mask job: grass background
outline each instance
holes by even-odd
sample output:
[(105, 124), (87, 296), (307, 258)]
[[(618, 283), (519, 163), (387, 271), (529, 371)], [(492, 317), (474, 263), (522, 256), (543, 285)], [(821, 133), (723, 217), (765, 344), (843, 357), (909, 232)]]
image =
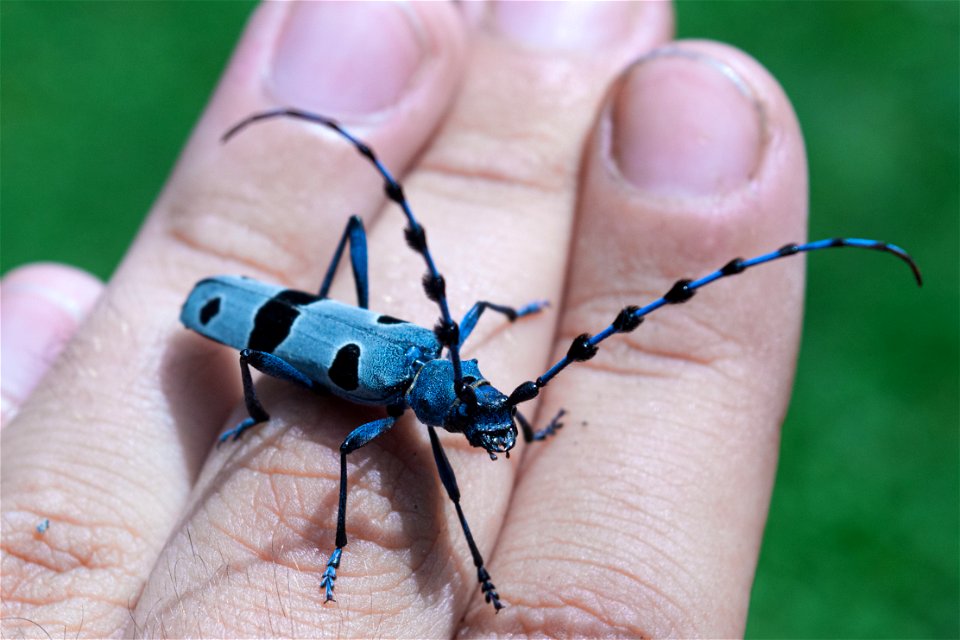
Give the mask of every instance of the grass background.
[[(677, 7), (679, 35), (724, 40), (740, 47), (764, 63), (782, 83), (795, 106), (807, 139), (811, 178), (811, 236), (856, 235), (893, 240), (910, 250), (923, 268), (927, 283), (921, 291), (911, 286), (908, 272), (893, 260), (851, 251), (810, 259), (807, 316), (794, 400), (784, 431), (782, 459), (752, 601), (747, 635), (755, 637), (960, 637), (958, 438), (960, 298), (960, 234), (958, 104), (960, 5), (956, 2), (680, 2)], [(2, 271), (32, 260), (65, 260), (107, 278), (140, 224), (212, 88), (252, 5), (246, 2), (32, 2), (0, 1), (0, 230)]]

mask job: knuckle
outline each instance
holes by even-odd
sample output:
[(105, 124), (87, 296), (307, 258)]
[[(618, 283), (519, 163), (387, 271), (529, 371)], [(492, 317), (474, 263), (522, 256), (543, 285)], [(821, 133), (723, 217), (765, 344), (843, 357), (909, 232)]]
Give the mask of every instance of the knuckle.
[(263, 193), (252, 189), (240, 190), (234, 185), (225, 185), (221, 188), (209, 181), (183, 191), (167, 203), (165, 220), (167, 235), (175, 245), (194, 255), (198, 254), (213, 264), (208, 268), (212, 273), (227, 268), (242, 273), (282, 278), (311, 267), (305, 255), (298, 255), (297, 233), (286, 222), (288, 218), (280, 207)]
[[(326, 141), (310, 135), (298, 135), (272, 129), (244, 134), (251, 139), (233, 141), (209, 163), (178, 171), (173, 187), (159, 202), (161, 223), (166, 236), (195, 259), (198, 253), (209, 264), (205, 269), (213, 273), (227, 268), (241, 273), (294, 283), (303, 281), (318, 270), (317, 257), (331, 250), (338, 234), (331, 226), (346, 223), (349, 213), (363, 213), (364, 206), (383, 201), (375, 174), (362, 165), (353, 148), (339, 140)], [(323, 178), (342, 175), (346, 171), (353, 172), (344, 184), (324, 184)]]
[[(595, 358), (577, 366), (603, 371), (627, 378), (672, 376), (689, 373), (693, 369), (708, 371), (723, 369), (726, 363), (743, 355), (743, 344), (701, 313), (665, 310), (652, 316), (632, 332), (618, 335), (602, 344)], [(572, 300), (568, 305), (562, 321), (559, 341), (564, 346), (585, 327), (600, 328), (612, 323), (625, 301), (654, 300), (660, 294), (611, 292), (596, 291), (588, 297)]]

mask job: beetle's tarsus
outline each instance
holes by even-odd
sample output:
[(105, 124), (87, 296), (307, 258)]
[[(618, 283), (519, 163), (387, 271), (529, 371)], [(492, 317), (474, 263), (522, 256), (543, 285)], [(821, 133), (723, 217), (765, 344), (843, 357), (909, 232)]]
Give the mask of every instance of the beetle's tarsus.
[(342, 552), (342, 548), (338, 547), (331, 556), (323, 575), (320, 586), (325, 590), (325, 602), (337, 602), (333, 595), (336, 579), (336, 571), (339, 567)]

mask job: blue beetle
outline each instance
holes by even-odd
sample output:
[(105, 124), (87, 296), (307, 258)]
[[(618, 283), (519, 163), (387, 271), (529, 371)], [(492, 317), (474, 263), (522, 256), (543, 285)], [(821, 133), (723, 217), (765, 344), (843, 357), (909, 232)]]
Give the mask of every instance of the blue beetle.
[[(678, 280), (664, 295), (644, 306), (624, 306), (610, 325), (595, 335), (581, 334), (573, 340), (565, 356), (540, 376), (519, 385), (507, 396), (483, 377), (475, 360), (461, 361), (460, 349), (484, 311), (490, 309), (512, 321), (543, 309), (547, 303), (539, 300), (518, 308), (482, 301), (475, 303), (458, 324), (451, 318), (444, 282), (428, 247), (425, 232), (414, 216), (400, 185), (367, 145), (329, 118), (297, 109), (285, 108), (253, 114), (224, 134), (225, 141), (251, 123), (277, 117), (301, 119), (327, 127), (346, 139), (373, 165), (383, 179), (386, 196), (401, 208), (409, 223), (405, 230), (407, 244), (424, 259), (427, 269), (422, 282), (427, 297), (438, 305), (441, 318), (432, 330), (368, 309), (367, 240), (360, 217), (350, 217), (317, 294), (297, 291), (239, 276), (217, 276), (198, 282), (182, 307), (181, 320), (188, 329), (239, 350), (244, 398), (249, 417), (222, 435), (219, 442), (239, 438), (246, 430), (270, 418), (256, 396), (250, 366), (268, 375), (359, 404), (385, 406), (388, 416), (356, 427), (340, 446), (340, 479), (336, 542), (321, 581), (327, 601), (331, 601), (346, 536), (347, 455), (389, 430), (408, 407), (427, 428), (441, 482), (454, 505), (471, 553), (484, 599), (498, 611), (503, 606), (462, 511), (456, 478), (437, 437), (435, 427), (464, 435), (472, 445), (483, 449), (493, 458), (514, 448), (519, 428), (526, 442), (541, 441), (561, 428), (562, 410), (541, 429), (535, 430), (516, 406), (531, 399), (568, 365), (592, 358), (605, 338), (635, 330), (648, 314), (664, 306), (686, 302), (705, 285), (765, 263), (799, 253), (839, 247), (855, 247), (888, 252), (907, 262), (919, 286), (923, 282), (917, 265), (903, 249), (885, 242), (853, 238), (836, 238), (790, 245), (750, 259), (734, 259), (702, 278)], [(357, 297), (356, 307), (326, 297), (334, 275), (348, 243)]]

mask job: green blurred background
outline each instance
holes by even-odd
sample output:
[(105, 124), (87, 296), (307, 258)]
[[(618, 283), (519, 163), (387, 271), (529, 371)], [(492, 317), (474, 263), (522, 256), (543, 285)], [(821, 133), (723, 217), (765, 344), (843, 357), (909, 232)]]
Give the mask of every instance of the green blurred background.
[[(750, 612), (749, 637), (960, 637), (958, 439), (960, 244), (958, 102), (960, 6), (957, 2), (681, 2), (677, 7), (679, 35), (728, 41), (755, 56), (777, 76), (793, 101), (806, 136), (811, 169), (811, 237), (854, 235), (894, 240), (910, 250), (924, 269), (925, 288), (913, 288), (908, 272), (893, 260), (851, 250), (810, 259), (807, 317), (794, 401), (785, 427), (782, 458)], [(65, 260), (108, 278), (140, 224), (212, 88), (252, 5), (246, 2), (28, 2), (0, 1), (0, 110), (0, 225), (2, 271), (33, 260)]]

